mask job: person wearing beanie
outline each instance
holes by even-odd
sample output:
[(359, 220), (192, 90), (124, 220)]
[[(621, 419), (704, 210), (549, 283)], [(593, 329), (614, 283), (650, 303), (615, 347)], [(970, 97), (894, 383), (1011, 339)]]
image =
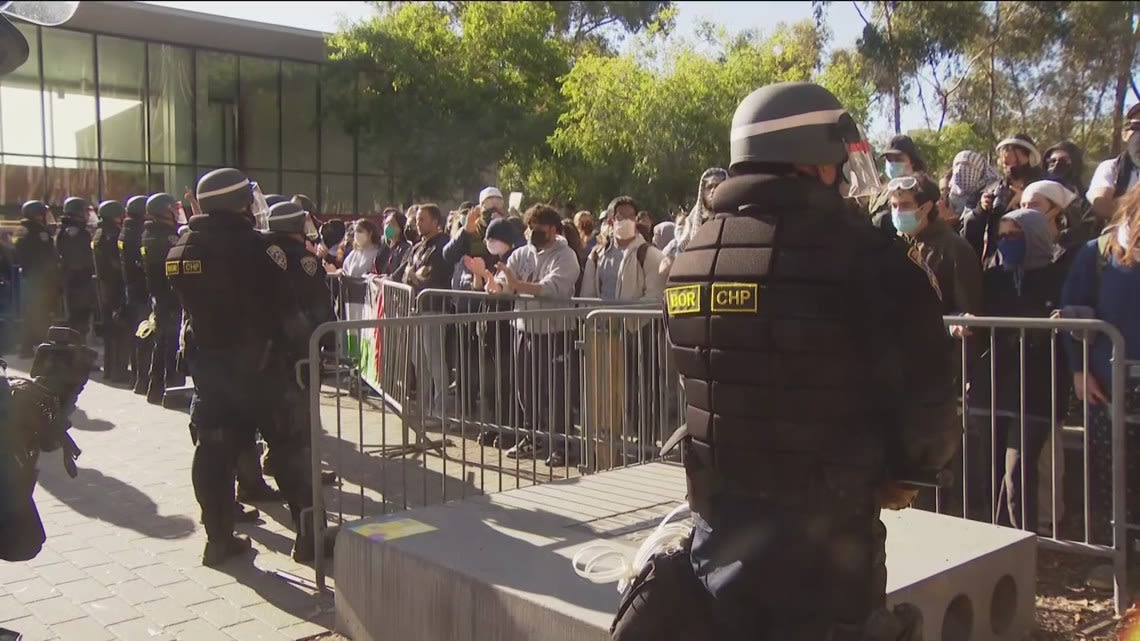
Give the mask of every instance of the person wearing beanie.
[(1059, 182), (1051, 180), (1040, 180), (1028, 185), (1022, 193), (1020, 204), (1021, 208), (1036, 210), (1045, 215), (1053, 240), (1058, 246), (1058, 252), (1067, 249), (1074, 249), (1085, 243), (1092, 237), (1087, 234), (1087, 230), (1079, 224), (1079, 220), (1073, 220), (1068, 217), (1069, 208), (1080, 199), (1078, 195)]
[(1000, 141), (996, 147), (1002, 178), (996, 186), (983, 192), (976, 207), (965, 211), (962, 220), (962, 234), (973, 247), (985, 267), (993, 266), (995, 260), (1000, 220), (1005, 214), (1019, 208), (1023, 190), (1029, 184), (1042, 178), (1041, 155), (1031, 137), (1022, 132)]
[(1104, 161), (1099, 164), (1090, 182), (1086, 196), (1096, 217), (1106, 222), (1112, 215), (1120, 198), (1140, 182), (1140, 132), (1140, 104), (1131, 105), (1127, 112), (1121, 135), (1126, 148), (1119, 156)]
[(477, 205), (487, 212), (493, 217), (503, 217), (506, 213), (503, 195), (497, 187), (489, 186), (480, 191)]

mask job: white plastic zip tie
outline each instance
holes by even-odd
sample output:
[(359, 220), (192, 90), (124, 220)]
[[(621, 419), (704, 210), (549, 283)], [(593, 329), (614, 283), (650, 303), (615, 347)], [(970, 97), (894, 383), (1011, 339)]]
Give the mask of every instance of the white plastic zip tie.
[[(572, 559), (572, 566), (577, 575), (594, 583), (602, 584), (618, 581), (617, 589), (619, 593), (623, 592), (632, 580), (636, 578), (652, 556), (658, 552), (674, 548), (689, 534), (691, 527), (683, 524), (670, 522), (680, 515), (688, 515), (690, 508), (686, 502), (674, 508), (645, 540), (635, 553), (632, 561), (627, 558), (623, 548), (609, 542), (603, 541), (587, 545), (577, 552)], [(610, 564), (602, 564), (606, 559), (612, 559)]]

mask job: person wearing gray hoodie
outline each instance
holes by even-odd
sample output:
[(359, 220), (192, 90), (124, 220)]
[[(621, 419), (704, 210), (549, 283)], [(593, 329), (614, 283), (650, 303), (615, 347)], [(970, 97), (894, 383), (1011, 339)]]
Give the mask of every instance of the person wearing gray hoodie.
[[(1071, 381), (1066, 368), (1064, 352), (1057, 349), (1054, 365), (1051, 331), (1026, 331), (1024, 337), (1024, 369), (1022, 365), (1021, 331), (1013, 329), (996, 330), (992, 346), (974, 364), (968, 398), (969, 411), (982, 435), (981, 440), (987, 443), (990, 425), (994, 425), (997, 448), (993, 473), (1002, 476), (1003, 480), (995, 506), (999, 523), (1031, 531), (1038, 529), (1037, 512), (1038, 457), (1050, 434), (1051, 424), (1060, 425), (1065, 414)], [(999, 317), (1048, 318), (1058, 307), (1069, 261), (1058, 261), (1053, 235), (1045, 214), (1024, 207), (1005, 214), (1000, 220), (995, 265), (985, 271), (983, 289), (983, 315)], [(989, 487), (983, 476), (974, 487)], [(1021, 460), (1032, 461), (1021, 472)], [(1021, 429), (1023, 417), (1025, 426), (1024, 443)], [(994, 381), (991, 389), (991, 360)]]
[[(518, 393), (525, 428), (534, 433), (566, 434), (569, 421), (566, 393), (566, 385), (572, 357), (574, 320), (525, 318), (516, 320), (515, 363), (519, 386)], [(524, 214), (529, 234), (529, 244), (511, 253), (506, 263), (486, 285), (488, 293), (520, 294), (534, 298), (518, 300), (515, 310), (554, 309), (569, 306), (581, 269), (577, 254), (557, 231), (561, 228), (561, 216), (557, 210), (545, 204), (537, 204)], [(532, 437), (522, 437), (506, 454), (511, 458), (527, 458), (539, 456), (546, 448), (546, 444)], [(568, 448), (551, 447), (547, 464), (553, 467), (567, 464)]]

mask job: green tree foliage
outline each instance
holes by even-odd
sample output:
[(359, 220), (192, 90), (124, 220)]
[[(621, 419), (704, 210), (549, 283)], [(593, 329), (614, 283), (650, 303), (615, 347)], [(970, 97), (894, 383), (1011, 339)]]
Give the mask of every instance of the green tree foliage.
[(822, 63), (826, 34), (809, 21), (787, 26), (781, 25), (765, 38), (752, 33), (733, 38), (721, 38), (711, 53), (699, 52), (690, 42), (663, 43), (621, 56), (586, 55), (579, 59), (561, 86), (566, 108), (550, 141), (554, 156), (528, 169), (514, 164), (505, 167), (502, 183), (540, 198), (567, 202), (579, 207), (598, 208), (618, 194), (630, 194), (659, 215), (693, 202), (699, 176), (708, 167), (728, 164), (728, 133), (734, 108), (746, 95), (757, 88), (774, 82), (815, 80), (831, 88), (858, 118), (866, 113), (870, 87), (859, 81), (858, 60), (849, 52), (839, 52), (828, 66)]

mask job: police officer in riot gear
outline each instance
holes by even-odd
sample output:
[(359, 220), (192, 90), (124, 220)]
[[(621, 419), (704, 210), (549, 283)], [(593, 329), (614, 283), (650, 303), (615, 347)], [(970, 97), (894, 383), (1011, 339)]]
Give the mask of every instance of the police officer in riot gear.
[(146, 395), (149, 384), (149, 372), (154, 339), (150, 336), (143, 338), (137, 335), (138, 327), (150, 314), (150, 303), (141, 251), (142, 235), (146, 219), (146, 196), (139, 195), (129, 198), (126, 203), (126, 215), (118, 241), (126, 300), (124, 323), (131, 336), (130, 351), (130, 366), (134, 384), (134, 394)]
[(147, 198), (146, 209), (149, 220), (145, 223), (141, 241), (141, 256), (154, 317), (153, 352), (150, 363), (147, 402), (161, 406), (166, 387), (181, 386), (186, 380), (177, 372), (176, 361), (181, 315), (181, 310), (177, 298), (171, 288), (165, 270), (166, 256), (172, 246), (178, 241), (177, 226), (183, 222), (180, 218), (180, 202), (168, 193), (156, 193)]
[(94, 261), (91, 249), (92, 236), (88, 229), (89, 204), (84, 198), (70, 197), (64, 201), (60, 227), (56, 235), (56, 248), (61, 261), (63, 291), (67, 312), (67, 325), (78, 332), (82, 338), (86, 340), (96, 302), (94, 275)]
[[(317, 233), (309, 211), (296, 198), (270, 207), (268, 241), (283, 251), (287, 261), (286, 276), (297, 305), (304, 315), (306, 325), (300, 335), (304, 340), (280, 350), (281, 366), (291, 367), (299, 361), (308, 357), (308, 338), (320, 324), (336, 320), (325, 272), (318, 257), (307, 248), (306, 241)], [(277, 424), (279, 428), (292, 431), (294, 440), (308, 442), (310, 434), (308, 425), (309, 397), (304, 389), (295, 385), (287, 386)], [(323, 348), (331, 350), (335, 348), (334, 337), (329, 333), (324, 338)], [(322, 474), (322, 483), (335, 483), (335, 474), (327, 472)], [(275, 472), (271, 450), (267, 473)]]
[[(191, 409), (191, 428), (196, 444), (192, 478), (208, 538), (203, 564), (214, 565), (249, 548), (249, 541), (233, 535), (234, 476), (237, 454), (253, 442), (255, 429), (278, 411), (283, 386), (292, 375), (273, 363), (280, 348), (300, 341), (306, 325), (283, 275), (287, 267), (281, 247), (270, 246), (252, 225), (254, 197), (249, 179), (237, 169), (224, 168), (202, 175), (195, 192), (203, 215), (191, 218), (188, 231), (168, 253), (165, 269), (189, 319), (185, 340), (184, 357), (196, 387)], [(278, 436), (280, 431), (270, 427), (265, 434), (278, 459), (277, 479), (294, 514), (311, 505), (311, 490), (308, 480), (308, 450)], [(312, 536), (299, 535), (293, 556), (302, 561), (313, 557)]]
[(941, 319), (940, 300), (925, 271), (909, 258), (904, 245), (846, 214), (840, 182), (845, 163), (854, 183), (873, 188), (875, 168), (855, 123), (831, 93), (812, 83), (779, 83), (756, 90), (741, 103), (732, 119), (730, 175), (714, 195), (714, 218), (704, 224), (672, 266), (665, 300), (670, 343), (687, 395), (686, 423), (665, 446), (682, 446), (695, 528), (679, 551), (655, 556), (625, 594), (613, 627), (614, 639), (779, 639), (783, 641), (910, 641), (919, 638), (921, 615), (912, 607), (885, 609), (885, 529), (879, 519), (880, 508), (904, 508), (915, 495), (917, 482), (932, 478), (950, 460), (960, 436), (955, 419), (950, 339)]
[(36, 346), (43, 342), (58, 301), (60, 282), (59, 258), (47, 225), (50, 213), (46, 204), (36, 199), (24, 203), (21, 210), (23, 218), (20, 223), (24, 230), (23, 235), (15, 241), (16, 259), (21, 269), (20, 289), (22, 316), (22, 331), (20, 353), (21, 358), (31, 358)]
[(97, 210), (99, 222), (92, 238), (92, 247), (104, 345), (104, 378), (114, 383), (128, 383), (128, 367), (132, 345), (130, 338), (131, 331), (126, 322), (126, 298), (119, 245), (122, 221), (126, 214), (124, 204), (110, 199), (101, 203)]

